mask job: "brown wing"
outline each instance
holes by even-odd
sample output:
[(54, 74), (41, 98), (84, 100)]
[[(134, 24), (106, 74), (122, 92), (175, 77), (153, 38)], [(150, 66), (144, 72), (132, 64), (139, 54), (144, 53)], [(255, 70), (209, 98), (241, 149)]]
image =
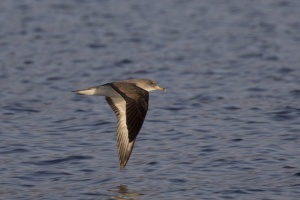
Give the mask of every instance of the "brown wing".
[(114, 112), (117, 118), (117, 131), (116, 129), (117, 135), (117, 142), (118, 152), (119, 164), (121, 169), (125, 167), (130, 157), (135, 141), (136, 140), (129, 142), (128, 135), (128, 131), (126, 121), (126, 104), (125, 100), (121, 97), (113, 97), (115, 98), (105, 97), (106, 100)]
[(149, 93), (145, 90), (131, 83), (123, 82), (114, 82), (116, 83), (111, 83), (110, 86), (114, 89), (125, 99), (126, 103), (126, 122), (129, 134), (128, 135), (129, 142), (130, 142), (134, 141), (140, 130), (142, 126), (148, 110), (148, 107)]
[(107, 97), (105, 98), (108, 103), (114, 112), (117, 118), (117, 140), (119, 163), (121, 169), (125, 167), (130, 157), (135, 141), (135, 139), (141, 128), (147, 112), (148, 104), (148, 92), (134, 85), (126, 83), (121, 85), (114, 85), (117, 83), (110, 83), (109, 85), (117, 91), (122, 97)]

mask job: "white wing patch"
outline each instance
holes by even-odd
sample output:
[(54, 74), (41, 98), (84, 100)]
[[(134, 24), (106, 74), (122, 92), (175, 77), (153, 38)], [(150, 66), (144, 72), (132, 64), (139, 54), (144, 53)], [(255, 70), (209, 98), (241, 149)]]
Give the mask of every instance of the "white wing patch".
[(126, 122), (126, 101), (121, 97), (116, 97), (110, 98), (112, 97), (106, 97), (106, 99), (108, 103), (115, 113), (117, 118), (117, 143), (119, 160), (120, 168), (124, 168), (130, 157), (135, 141), (129, 142), (128, 130)]

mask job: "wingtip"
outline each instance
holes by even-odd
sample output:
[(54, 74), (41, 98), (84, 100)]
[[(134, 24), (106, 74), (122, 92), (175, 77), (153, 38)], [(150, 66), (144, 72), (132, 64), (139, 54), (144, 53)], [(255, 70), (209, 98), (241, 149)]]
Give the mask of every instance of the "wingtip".
[(120, 166), (120, 170), (124, 170), (125, 168), (125, 166)]
[(124, 170), (126, 165), (127, 164), (121, 163), (119, 163), (120, 170)]

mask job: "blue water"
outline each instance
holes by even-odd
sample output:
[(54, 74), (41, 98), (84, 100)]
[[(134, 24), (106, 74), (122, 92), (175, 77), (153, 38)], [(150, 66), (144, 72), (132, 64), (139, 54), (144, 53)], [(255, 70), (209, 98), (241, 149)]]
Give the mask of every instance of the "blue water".
[[(145, 1), (135, 0), (119, 1), (91, 0), (87, 1), (79, 0), (70, 1), (34, 0), (19, 1), (3, 0), (0, 4), (0, 149), (0, 199), (43, 199), (47, 200), (68, 199), (171, 199), (175, 200), (190, 199), (214, 200), (219, 199), (268, 200), (299, 199), (300, 193), (300, 65), (300, 0), (238, 0), (234, 1), (188, 0)], [(119, 170), (115, 140), (115, 117), (103, 97), (77, 96), (70, 91), (113, 81), (141, 77), (151, 78), (167, 89), (166, 93), (157, 91), (151, 92), (149, 111), (128, 164), (124, 170)]]

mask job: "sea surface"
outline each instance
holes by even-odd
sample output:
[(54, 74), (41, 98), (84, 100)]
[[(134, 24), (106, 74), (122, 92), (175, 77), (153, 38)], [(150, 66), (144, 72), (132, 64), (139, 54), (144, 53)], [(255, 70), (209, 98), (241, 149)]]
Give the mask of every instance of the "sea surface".
[[(184, 200), (209, 200), (226, 199), (249, 200), (300, 200), (300, 0), (294, 0), (153, 0), (149, 1), (133, 0), (27, 0), (18, 1), (0, 0), (0, 200), (34, 200), (92, 200), (96, 199), (151, 200), (161, 199)], [(153, 79), (162, 87), (166, 88), (168, 92), (154, 91), (150, 93), (150, 103), (147, 116), (128, 164), (124, 170), (119, 170), (116, 146), (116, 118), (103, 97), (74, 95), (71, 91), (114, 81), (142, 77)]]

